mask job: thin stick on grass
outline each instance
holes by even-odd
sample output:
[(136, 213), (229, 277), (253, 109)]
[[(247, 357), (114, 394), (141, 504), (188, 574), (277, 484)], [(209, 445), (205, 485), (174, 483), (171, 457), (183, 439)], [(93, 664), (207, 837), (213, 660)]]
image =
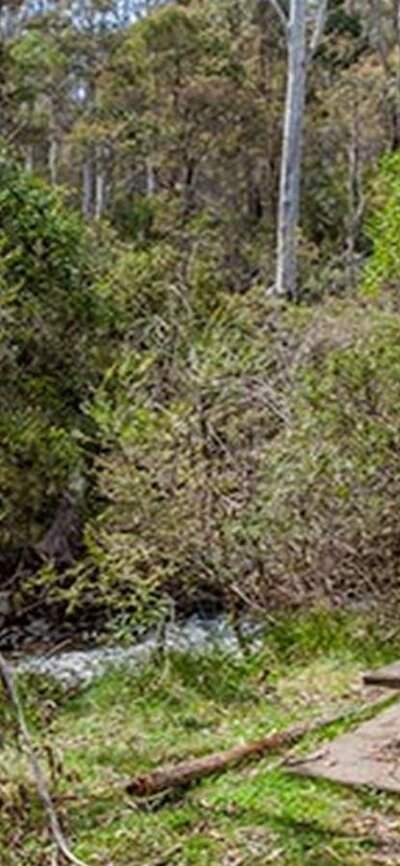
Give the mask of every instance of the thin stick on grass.
[(88, 866), (84, 862), (75, 856), (71, 851), (65, 838), (49, 792), (43, 771), (37, 758), (25, 718), (24, 713), (11, 670), (3, 655), (0, 652), (0, 678), (3, 682), (6, 695), (14, 710), (20, 735), (31, 770), (38, 794), (46, 813), (52, 838), (58, 851), (67, 861), (75, 866)]

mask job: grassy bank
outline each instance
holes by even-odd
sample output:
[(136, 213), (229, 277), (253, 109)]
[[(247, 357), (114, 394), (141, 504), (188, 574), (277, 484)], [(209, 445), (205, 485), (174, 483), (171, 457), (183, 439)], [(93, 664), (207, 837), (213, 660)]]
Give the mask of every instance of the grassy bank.
[[(330, 615), (321, 611), (306, 618), (277, 621), (270, 626), (257, 653), (235, 659), (216, 652), (200, 659), (179, 655), (155, 661), (137, 674), (113, 672), (81, 694), (62, 696), (52, 688), (26, 681), (21, 686), (31, 725), (43, 759), (48, 768), (57, 809), (78, 856), (97, 866), (246, 866), (276, 863), (286, 866), (360, 866), (366, 864), (399, 862), (400, 799), (292, 777), (278, 767), (277, 755), (201, 783), (184, 794), (140, 804), (124, 794), (124, 783), (132, 774), (162, 763), (200, 755), (258, 736), (271, 728), (282, 729), (295, 721), (363, 703), (359, 678), (363, 667), (397, 658), (399, 637), (395, 627), (389, 628), (372, 617)], [(16, 751), (12, 719), (3, 705), (1, 723), (4, 739), (0, 753), (0, 861), (3, 866), (44, 866), (53, 862), (45, 822), (24, 762)], [(309, 738), (297, 750), (313, 746), (318, 740)]]

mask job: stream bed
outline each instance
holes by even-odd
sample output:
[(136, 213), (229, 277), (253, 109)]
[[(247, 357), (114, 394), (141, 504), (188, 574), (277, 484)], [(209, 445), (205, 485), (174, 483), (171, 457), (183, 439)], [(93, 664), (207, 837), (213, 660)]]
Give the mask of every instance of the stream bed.
[[(105, 646), (86, 649), (44, 653), (24, 656), (13, 664), (14, 671), (18, 673), (31, 673), (55, 680), (66, 689), (83, 688), (89, 685), (108, 670), (122, 667), (134, 669), (148, 661), (160, 645), (159, 637), (154, 633), (141, 640), (130, 645)], [(175, 624), (167, 627), (163, 645), (165, 651), (177, 651), (203, 654), (216, 648), (235, 655), (241, 652), (240, 643), (237, 634), (226, 617), (220, 616), (209, 619), (193, 616), (181, 624)], [(241, 633), (249, 639), (250, 645), (255, 646), (259, 630), (253, 623), (245, 622), (241, 626)]]

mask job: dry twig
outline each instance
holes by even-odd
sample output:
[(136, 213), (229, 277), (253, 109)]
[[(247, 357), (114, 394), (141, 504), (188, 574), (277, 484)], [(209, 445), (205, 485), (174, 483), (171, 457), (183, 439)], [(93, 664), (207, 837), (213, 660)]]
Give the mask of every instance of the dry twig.
[(3, 682), (6, 694), (15, 712), (21, 738), (38, 792), (48, 818), (51, 835), (57, 849), (66, 860), (74, 866), (88, 866), (84, 862), (77, 858), (70, 850), (61, 828), (41, 766), (36, 756), (33, 744), (30, 736), (21, 702), (15, 684), (11, 670), (3, 655), (0, 652), (0, 677)]

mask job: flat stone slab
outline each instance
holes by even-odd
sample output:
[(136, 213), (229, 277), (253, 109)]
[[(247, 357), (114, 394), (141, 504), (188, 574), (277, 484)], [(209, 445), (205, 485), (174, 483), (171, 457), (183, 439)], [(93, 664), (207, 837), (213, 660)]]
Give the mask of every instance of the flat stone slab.
[(314, 754), (287, 767), (290, 772), (309, 777), (322, 778), (352, 786), (367, 786), (379, 790), (400, 793), (400, 703), (396, 703), (373, 719), (362, 724), (354, 731), (340, 736)]
[(395, 662), (373, 671), (366, 672), (363, 676), (363, 681), (365, 685), (377, 685), (396, 689), (400, 688), (400, 661)]

